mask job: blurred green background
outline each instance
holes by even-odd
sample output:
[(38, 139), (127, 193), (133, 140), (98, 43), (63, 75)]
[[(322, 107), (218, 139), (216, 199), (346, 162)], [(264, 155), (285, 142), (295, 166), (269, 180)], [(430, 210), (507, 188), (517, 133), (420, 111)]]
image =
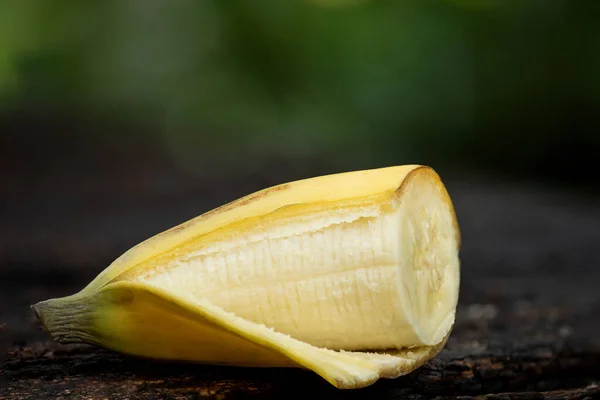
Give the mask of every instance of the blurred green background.
[[(4, 177), (30, 169), (32, 177), (71, 156), (84, 160), (98, 149), (133, 163), (143, 159), (164, 159), (184, 171), (222, 176), (263, 169), (267, 160), (283, 160), (290, 164), (317, 163), (328, 171), (376, 167), (393, 164), (422, 163), (446, 170), (493, 173), (551, 181), (591, 183), (580, 173), (594, 167), (600, 147), (598, 108), (600, 104), (600, 7), (598, 1), (550, 0), (509, 0), (373, 1), (316, 0), (290, 1), (92, 0), (86, 1), (0, 0), (0, 154)], [(111, 168), (109, 162), (96, 167)]]

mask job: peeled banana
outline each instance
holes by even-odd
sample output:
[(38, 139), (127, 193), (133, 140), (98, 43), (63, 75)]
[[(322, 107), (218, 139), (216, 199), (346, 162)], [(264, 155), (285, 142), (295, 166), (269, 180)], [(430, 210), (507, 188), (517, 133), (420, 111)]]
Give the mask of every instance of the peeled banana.
[(366, 387), (380, 378), (393, 378), (411, 372), (436, 355), (444, 345), (453, 326), (459, 290), (459, 261), (460, 233), (451, 199), (435, 170), (425, 166), (407, 165), (322, 176), (278, 185), (256, 192), (213, 210), (144, 241), (123, 254), (79, 292), (71, 296), (43, 301), (31, 306), (45, 328), (58, 343), (87, 343), (134, 355), (155, 358), (241, 366), (298, 367), (312, 370), (339, 389)]

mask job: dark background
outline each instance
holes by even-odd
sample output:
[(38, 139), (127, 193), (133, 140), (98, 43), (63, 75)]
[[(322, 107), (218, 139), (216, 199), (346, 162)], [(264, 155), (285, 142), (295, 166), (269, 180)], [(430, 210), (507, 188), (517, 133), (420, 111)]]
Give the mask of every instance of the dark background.
[(27, 305), (47, 298), (74, 293), (131, 246), (155, 234), (231, 200), (267, 186), (326, 173), (412, 163), (431, 165), (442, 177), (454, 201), (463, 235), (461, 296), (456, 331), (440, 358), (439, 368), (465, 357), (510, 357), (542, 347), (556, 360), (568, 352), (581, 353), (588, 364), (520, 378), (506, 377), (501, 385), (472, 387), (447, 384), (434, 395), (485, 394), (512, 391), (572, 390), (600, 381), (599, 368), (586, 366), (600, 364), (600, 272), (597, 254), (600, 243), (600, 181), (597, 167), (600, 149), (600, 2), (545, 0), (346, 1), (342, 0), (282, 1), (42, 1), (0, 1), (0, 363), (0, 382), (11, 383), (13, 392), (32, 385), (20, 362), (60, 349), (36, 325)]

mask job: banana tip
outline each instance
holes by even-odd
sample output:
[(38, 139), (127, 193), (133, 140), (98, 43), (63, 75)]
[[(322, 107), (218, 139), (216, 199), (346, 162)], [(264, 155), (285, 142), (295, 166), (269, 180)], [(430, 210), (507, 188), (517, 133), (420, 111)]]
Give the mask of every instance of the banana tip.
[(30, 308), (33, 312), (44, 329), (48, 332), (52, 334), (53, 328), (57, 323), (61, 315), (65, 314), (65, 311), (56, 307), (61, 305), (55, 299), (52, 299), (39, 302), (30, 306)]
[(41, 319), (39, 307), (37, 303), (35, 304), (30, 306), (30, 308), (34, 313), (38, 319)]
[(87, 332), (89, 321), (89, 309), (94, 306), (82, 300), (80, 295), (74, 295), (61, 298), (49, 299), (29, 306), (39, 321), (44, 330), (50, 334), (54, 340), (60, 343), (75, 343), (90, 342), (92, 339)]
[(35, 315), (37, 319), (45, 330), (47, 330), (47, 329), (44, 316), (43, 307), (43, 302), (39, 302), (30, 306), (30, 308), (33, 312)]

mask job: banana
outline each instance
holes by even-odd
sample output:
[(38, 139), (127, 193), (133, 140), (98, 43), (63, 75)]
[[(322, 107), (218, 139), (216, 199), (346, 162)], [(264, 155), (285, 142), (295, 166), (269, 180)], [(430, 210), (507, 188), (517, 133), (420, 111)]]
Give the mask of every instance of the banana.
[(339, 389), (364, 388), (380, 378), (394, 378), (411, 372), (436, 355), (444, 345), (453, 326), (459, 291), (459, 260), (460, 234), (452, 202), (439, 176), (430, 166), (407, 165), (321, 176), (274, 186), (231, 202), (144, 241), (123, 254), (79, 292), (71, 296), (43, 301), (31, 306), (47, 331), (59, 343), (88, 343), (135, 356), (228, 365), (266, 367), (293, 367), (310, 369)]

